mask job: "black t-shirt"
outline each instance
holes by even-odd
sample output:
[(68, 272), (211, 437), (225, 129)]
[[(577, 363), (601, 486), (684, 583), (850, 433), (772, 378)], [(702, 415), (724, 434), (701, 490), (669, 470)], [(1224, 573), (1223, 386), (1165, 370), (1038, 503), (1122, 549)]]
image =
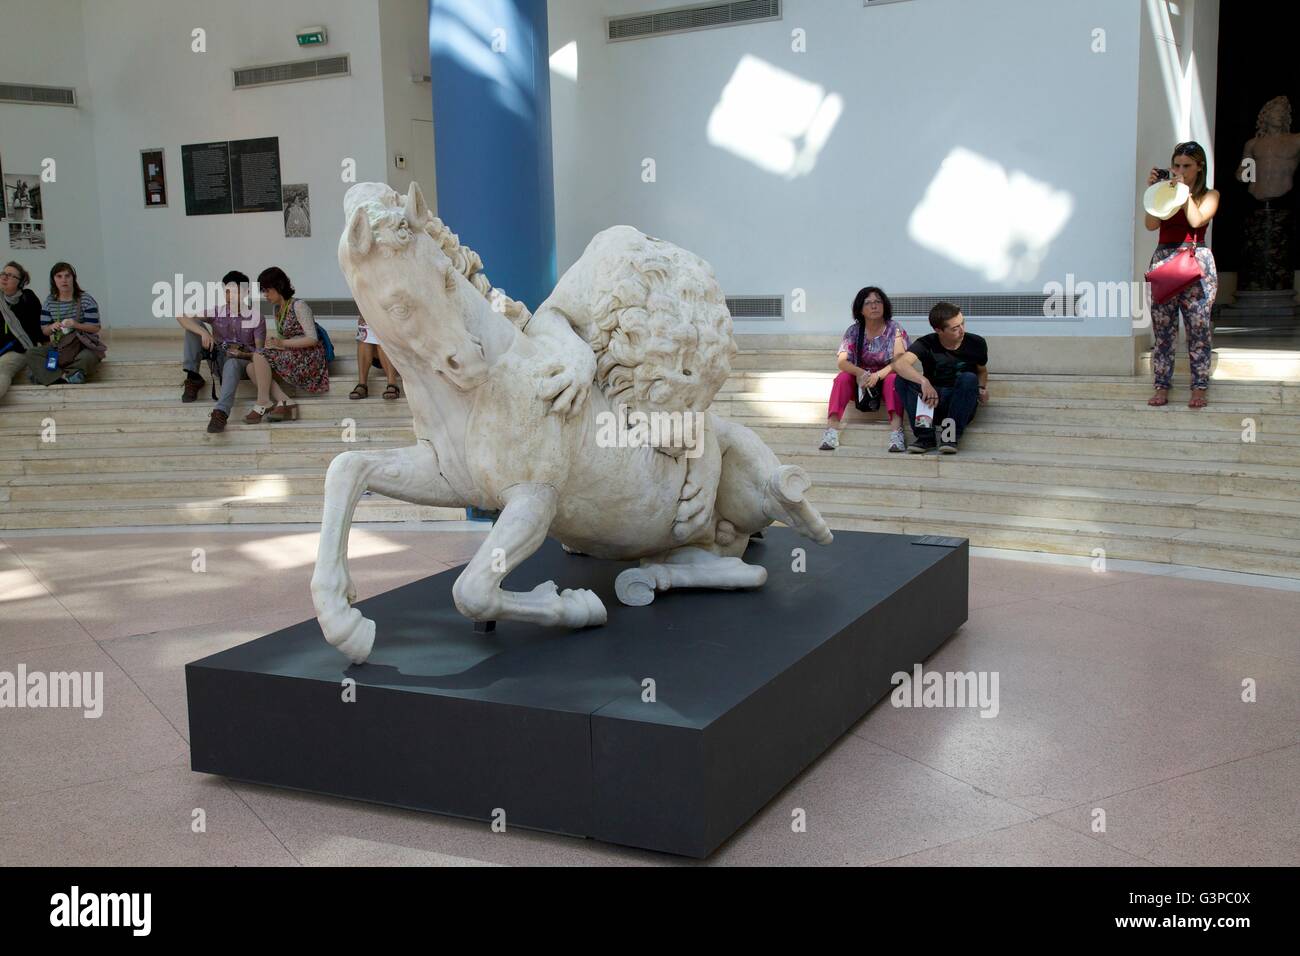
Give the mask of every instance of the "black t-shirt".
[(950, 387), (954, 385), (958, 374), (965, 371), (976, 372), (978, 367), (988, 365), (988, 352), (986, 340), (981, 336), (967, 332), (957, 350), (948, 350), (941, 345), (939, 335), (935, 332), (916, 339), (908, 350), (917, 356), (921, 363), (924, 375), (935, 388)]
[[(21, 293), (19, 301), (9, 307), (35, 346), (40, 345), (45, 341), (40, 329), (41, 302), (29, 288)], [(25, 349), (0, 315), (0, 355), (12, 351), (23, 353)]]

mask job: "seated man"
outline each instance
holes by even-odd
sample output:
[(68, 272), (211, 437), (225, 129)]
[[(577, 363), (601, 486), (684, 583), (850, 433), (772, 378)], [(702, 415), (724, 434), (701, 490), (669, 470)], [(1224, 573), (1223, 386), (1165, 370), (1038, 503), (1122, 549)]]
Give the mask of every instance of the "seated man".
[(186, 330), (183, 365), (187, 375), (181, 402), (193, 402), (204, 382), (198, 371), (203, 349), (215, 351), (221, 389), (216, 407), (211, 414), (207, 429), (211, 434), (224, 431), (234, 400), (239, 381), (249, 377), (248, 369), (253, 351), (263, 347), (266, 331), (264, 318), (255, 314), (247, 297), (250, 281), (244, 273), (232, 270), (223, 277), (224, 304), (201, 315), (182, 315), (177, 317), (178, 323)]
[[(961, 436), (975, 415), (978, 405), (988, 402), (987, 377), (988, 348), (985, 338), (965, 331), (965, 320), (960, 310), (952, 303), (940, 302), (930, 311), (929, 320), (934, 332), (919, 338), (893, 363), (897, 375), (896, 390), (912, 426), (914, 441), (908, 448), (909, 453), (922, 454), (936, 447), (944, 454), (956, 453)], [(917, 425), (917, 397), (934, 407), (932, 423)]]

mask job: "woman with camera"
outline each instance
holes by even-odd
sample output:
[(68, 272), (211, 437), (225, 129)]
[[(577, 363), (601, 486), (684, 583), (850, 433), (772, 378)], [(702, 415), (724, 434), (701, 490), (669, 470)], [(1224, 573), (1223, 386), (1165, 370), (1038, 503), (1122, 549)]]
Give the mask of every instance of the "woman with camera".
[(847, 406), (854, 402), (861, 410), (876, 410), (883, 404), (888, 412), (891, 429), (889, 452), (906, 451), (901, 404), (895, 389), (896, 376), (892, 370), (892, 362), (906, 351), (910, 344), (908, 334), (892, 319), (892, 304), (882, 288), (872, 286), (862, 289), (856, 296), (852, 306), (853, 324), (845, 331), (837, 358), (839, 373), (834, 381), (829, 404), (828, 424), (819, 450), (834, 451), (839, 445), (839, 432)]
[[(1219, 192), (1206, 187), (1207, 158), (1203, 148), (1193, 141), (1176, 145), (1169, 170), (1152, 169), (1148, 178), (1148, 188), (1168, 179), (1168, 186), (1147, 193), (1145, 223), (1148, 231), (1160, 231), (1147, 276), (1154, 290), (1151, 311), (1154, 341), (1152, 357), (1155, 391), (1148, 404), (1156, 407), (1166, 405), (1174, 367), (1174, 358), (1180, 310), (1187, 333), (1191, 380), (1190, 409), (1205, 408), (1211, 365), (1212, 310), (1219, 282), (1213, 253), (1205, 244), (1206, 229), (1218, 210)], [(1166, 283), (1168, 297), (1160, 302), (1153, 301)], [(1193, 277), (1192, 259), (1199, 268), (1200, 278)], [(1174, 274), (1182, 266), (1184, 271)]]

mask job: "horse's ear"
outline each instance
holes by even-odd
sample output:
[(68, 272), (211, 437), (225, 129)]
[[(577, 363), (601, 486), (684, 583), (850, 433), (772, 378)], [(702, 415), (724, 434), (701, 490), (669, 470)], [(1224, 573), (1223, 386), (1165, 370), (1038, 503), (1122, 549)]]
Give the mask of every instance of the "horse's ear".
[(417, 230), (422, 230), (430, 219), (430, 211), (418, 183), (412, 179), (405, 202), (404, 215), (411, 227)]
[(373, 232), (367, 210), (363, 207), (358, 207), (354, 211), (347, 230), (347, 238), (349, 249), (354, 256), (365, 256), (370, 250), (373, 243)]

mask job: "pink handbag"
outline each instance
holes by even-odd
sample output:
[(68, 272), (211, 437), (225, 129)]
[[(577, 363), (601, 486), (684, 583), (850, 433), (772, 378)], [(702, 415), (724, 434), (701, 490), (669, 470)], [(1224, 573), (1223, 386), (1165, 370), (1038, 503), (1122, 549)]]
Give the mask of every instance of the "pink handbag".
[(1196, 257), (1194, 244), (1189, 243), (1160, 265), (1145, 274), (1145, 280), (1151, 284), (1152, 301), (1157, 304), (1164, 303), (1175, 296), (1190, 284), (1203, 278), (1204, 273)]

